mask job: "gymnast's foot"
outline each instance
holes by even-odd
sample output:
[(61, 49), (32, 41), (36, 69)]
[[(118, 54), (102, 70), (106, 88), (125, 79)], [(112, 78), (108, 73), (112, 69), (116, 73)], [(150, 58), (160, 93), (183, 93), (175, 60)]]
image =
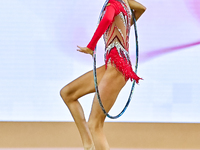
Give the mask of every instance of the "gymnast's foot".
[(84, 150), (95, 150), (95, 146), (93, 145), (92, 147), (88, 148), (84, 148)]

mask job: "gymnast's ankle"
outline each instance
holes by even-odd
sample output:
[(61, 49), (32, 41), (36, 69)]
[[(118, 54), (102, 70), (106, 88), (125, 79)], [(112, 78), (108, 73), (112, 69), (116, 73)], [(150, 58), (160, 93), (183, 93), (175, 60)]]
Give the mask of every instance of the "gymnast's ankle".
[(95, 146), (93, 145), (91, 146), (86, 148), (85, 146), (84, 150), (95, 150)]

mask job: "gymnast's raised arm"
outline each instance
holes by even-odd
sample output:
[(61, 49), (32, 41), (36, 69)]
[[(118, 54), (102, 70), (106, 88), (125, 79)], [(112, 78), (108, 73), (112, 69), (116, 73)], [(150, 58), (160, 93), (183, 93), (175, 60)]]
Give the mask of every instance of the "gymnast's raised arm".
[(141, 4), (140, 3), (135, 1), (136, 0), (128, 0), (128, 1), (130, 8), (134, 10), (134, 12), (136, 20), (138, 20), (143, 13), (145, 12), (146, 8), (146, 7)]

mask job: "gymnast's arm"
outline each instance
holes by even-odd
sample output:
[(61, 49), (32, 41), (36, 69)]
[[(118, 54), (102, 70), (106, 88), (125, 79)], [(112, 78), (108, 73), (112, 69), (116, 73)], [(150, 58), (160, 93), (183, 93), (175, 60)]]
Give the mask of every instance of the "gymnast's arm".
[(114, 18), (116, 12), (114, 7), (112, 5), (108, 4), (108, 6), (106, 8), (105, 13), (96, 30), (91, 40), (87, 46), (89, 48), (94, 51), (95, 48), (98, 41), (107, 29), (112, 22)]
[(145, 12), (146, 8), (146, 7), (141, 4), (140, 3), (135, 1), (136, 0), (128, 0), (128, 1), (130, 8), (134, 10), (134, 12), (136, 20), (138, 20), (143, 13)]
[(114, 7), (112, 5), (108, 4), (106, 8), (105, 13), (96, 30), (91, 40), (87, 46), (88, 47), (84, 47), (76, 46), (78, 47), (77, 51), (82, 52), (84, 53), (93, 55), (93, 52), (95, 48), (98, 41), (107, 29), (112, 22), (114, 18), (116, 11)]

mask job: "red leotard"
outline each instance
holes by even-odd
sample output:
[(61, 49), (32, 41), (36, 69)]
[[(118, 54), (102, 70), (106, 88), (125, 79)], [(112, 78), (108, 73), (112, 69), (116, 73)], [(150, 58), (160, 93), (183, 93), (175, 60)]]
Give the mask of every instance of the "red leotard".
[(129, 36), (131, 24), (131, 12), (129, 6), (127, 6), (124, 2), (122, 3), (116, 0), (109, 0), (109, 2), (104, 11), (102, 14), (102, 18), (90, 42), (90, 43), (86, 46), (92, 50), (94, 50), (98, 41), (103, 34), (104, 34), (104, 39), (106, 47), (105, 56), (105, 62), (106, 68), (108, 63), (110, 63), (116, 67), (125, 77), (126, 80), (131, 79), (131, 81), (134, 80), (138, 83), (140, 78), (136, 75), (132, 68), (129, 55)]

